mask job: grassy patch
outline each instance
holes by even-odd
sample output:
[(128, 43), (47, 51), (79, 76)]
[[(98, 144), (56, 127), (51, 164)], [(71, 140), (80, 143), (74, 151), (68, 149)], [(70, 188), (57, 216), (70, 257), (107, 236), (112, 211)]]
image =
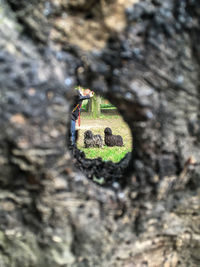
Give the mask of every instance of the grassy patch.
[(85, 152), (85, 154), (87, 158), (89, 158), (94, 159), (99, 157), (103, 159), (102, 160), (106, 161), (119, 162), (126, 154), (126, 153), (131, 151), (130, 147), (129, 149), (125, 147), (109, 147), (105, 146), (102, 148), (86, 148), (82, 147), (78, 148)]

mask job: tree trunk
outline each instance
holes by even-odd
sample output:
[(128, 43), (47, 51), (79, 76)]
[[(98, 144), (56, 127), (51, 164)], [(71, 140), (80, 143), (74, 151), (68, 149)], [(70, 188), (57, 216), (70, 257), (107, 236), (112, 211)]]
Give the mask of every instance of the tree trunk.
[(99, 118), (101, 114), (101, 98), (100, 96), (95, 94), (90, 100), (89, 102), (88, 100), (87, 108), (87, 112), (94, 118)]
[[(130, 6), (130, 1), (82, 1), (49, 1), (1, 0), (0, 7), (0, 149), (0, 267), (10, 267), (113, 266), (200, 266), (200, 100), (200, 85), (199, 81), (200, 65), (200, 4), (198, 0), (132, 1), (137, 4)], [(107, 99), (116, 106), (132, 131), (133, 139), (133, 152), (117, 164), (84, 158), (84, 154), (77, 150), (70, 151), (65, 145), (74, 93), (73, 87), (78, 84), (90, 88)], [(106, 181), (103, 186), (92, 181), (102, 178)]]
[(89, 110), (90, 114), (93, 118), (99, 118), (101, 113), (100, 106), (101, 97), (98, 95), (94, 94), (94, 95), (91, 99), (89, 104), (90, 106)]

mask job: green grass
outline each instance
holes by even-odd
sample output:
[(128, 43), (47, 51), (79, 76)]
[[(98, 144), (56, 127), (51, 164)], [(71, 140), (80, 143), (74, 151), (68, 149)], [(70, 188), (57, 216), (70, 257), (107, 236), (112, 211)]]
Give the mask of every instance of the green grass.
[(100, 107), (102, 109), (118, 109), (116, 107), (111, 104), (110, 105), (106, 104), (101, 104)]
[(131, 149), (127, 149), (126, 147), (109, 147), (105, 146), (102, 148), (86, 148), (80, 147), (78, 148), (85, 152), (86, 158), (89, 158), (94, 159), (99, 157), (103, 159), (101, 160), (107, 161), (118, 162), (129, 152), (131, 152)]
[[(101, 104), (100, 107), (102, 109), (118, 109), (116, 107), (111, 104)], [(87, 103), (83, 103), (82, 105), (82, 109), (86, 109), (87, 107)]]

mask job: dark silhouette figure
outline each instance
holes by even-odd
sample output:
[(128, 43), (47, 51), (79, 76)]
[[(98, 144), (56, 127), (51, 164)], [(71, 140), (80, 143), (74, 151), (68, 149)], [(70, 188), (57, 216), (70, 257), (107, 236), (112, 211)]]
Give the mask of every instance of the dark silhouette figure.
[(103, 141), (101, 136), (99, 135), (95, 135), (91, 132), (93, 131), (87, 130), (84, 134), (84, 142), (85, 148), (94, 147), (103, 147)]
[(106, 127), (104, 131), (105, 136), (104, 139), (106, 145), (111, 147), (114, 146), (123, 146), (123, 140), (121, 136), (119, 135), (114, 135), (112, 134), (112, 130), (108, 127)]

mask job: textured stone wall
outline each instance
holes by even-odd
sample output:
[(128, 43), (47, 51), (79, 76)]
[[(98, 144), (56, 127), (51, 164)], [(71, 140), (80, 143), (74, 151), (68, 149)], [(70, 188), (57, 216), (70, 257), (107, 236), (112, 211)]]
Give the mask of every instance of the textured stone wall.
[[(200, 236), (199, 226), (200, 218), (200, 185), (199, 138), (200, 134), (199, 117), (199, 70), (200, 62), (199, 45), (200, 27), (199, 23), (200, 5), (198, 0), (178, 1), (136, 1), (106, 1), (28, 1), (0, 0), (0, 7), (0, 194), (0, 266), (4, 267), (111, 266), (200, 266)], [(70, 153), (66, 144), (67, 127), (70, 117), (70, 107), (73, 101), (73, 87), (78, 84), (91, 88), (108, 99), (115, 105), (130, 127), (133, 137), (133, 151), (120, 164), (115, 165), (98, 161), (86, 161), (80, 151), (74, 151), (75, 159)], [(109, 183), (104, 188), (94, 183), (91, 179), (99, 167)], [(117, 17), (122, 23), (114, 26)], [(73, 25), (72, 30), (67, 30), (66, 26)], [(75, 168), (78, 162), (79, 170)], [(112, 185), (118, 183), (117, 187)]]

